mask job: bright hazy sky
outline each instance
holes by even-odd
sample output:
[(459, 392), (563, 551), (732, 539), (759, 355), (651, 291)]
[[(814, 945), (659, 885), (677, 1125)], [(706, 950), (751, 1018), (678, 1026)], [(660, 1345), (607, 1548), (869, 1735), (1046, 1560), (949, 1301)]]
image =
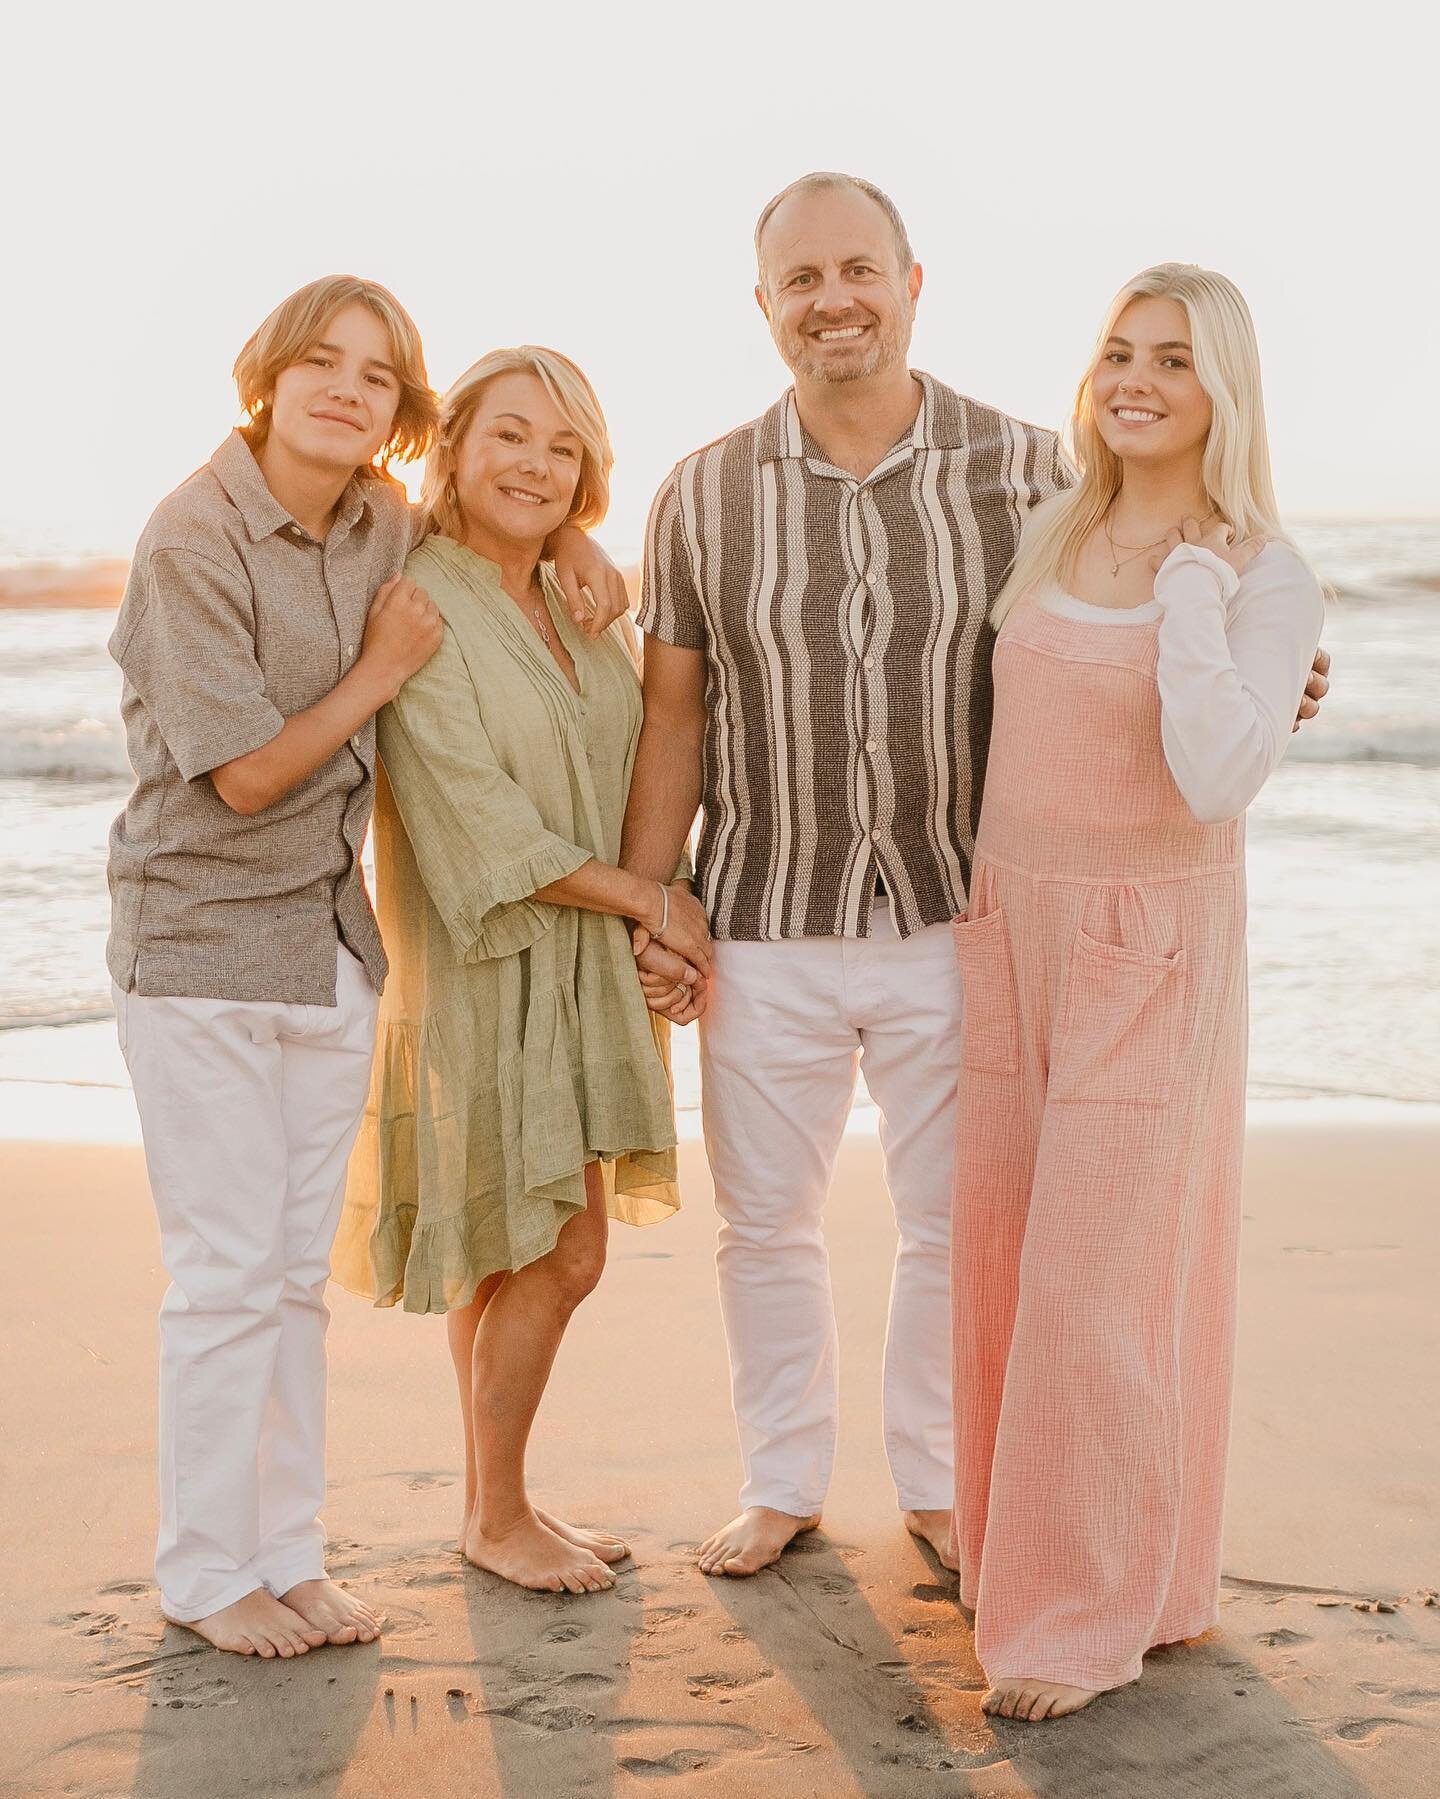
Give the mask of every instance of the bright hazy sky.
[(927, 274), (911, 359), (952, 384), (1028, 419), (1060, 425), (1107, 299), (1136, 269), (1168, 257), (1218, 266), (1241, 285), (1258, 320), (1281, 507), (1291, 516), (1434, 516), (1439, 512), (1440, 268), (1434, 223), (1433, 57), (1390, 0), (1349, 9), (1344, 37), (1300, 5), (907, 5), (901, 0), (573, 5), (307, 5), (52, 4), (6, 29), (3, 323), (9, 421), (0, 446), (0, 551), (47, 542), (125, 552), (157, 498), (204, 460), (238, 415), (228, 371), (241, 342), (280, 298), (312, 277), (344, 269), (393, 287), (422, 326), (432, 379), (442, 387), (489, 347), (529, 339), (565, 349), (587, 369), (608, 412), (619, 461), (604, 539), (619, 552), (638, 545), (650, 494), (675, 458), (764, 409), (787, 382), (752, 297), (752, 219), (770, 194), (807, 168), (836, 167), (876, 179), (899, 203)]

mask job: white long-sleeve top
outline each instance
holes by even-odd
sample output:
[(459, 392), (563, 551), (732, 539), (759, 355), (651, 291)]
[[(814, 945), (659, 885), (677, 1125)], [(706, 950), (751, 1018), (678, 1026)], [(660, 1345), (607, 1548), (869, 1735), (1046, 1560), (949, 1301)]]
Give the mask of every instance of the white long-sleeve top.
[(1192, 813), (1202, 822), (1216, 823), (1242, 815), (1283, 757), (1324, 623), (1324, 599), (1316, 578), (1288, 545), (1272, 541), (1239, 574), (1209, 550), (1185, 543), (1170, 553), (1156, 576), (1154, 595), (1160, 609), (1158, 679), (1164, 754), (1173, 778)]
[(1153, 601), (1131, 610), (1099, 607), (1056, 589), (1043, 603), (1064, 615), (1123, 626), (1159, 617), (1158, 673), (1163, 751), (1172, 776), (1191, 813), (1203, 823), (1217, 823), (1242, 815), (1283, 756), (1323, 626), (1324, 602), (1318, 582), (1296, 553), (1283, 543), (1271, 542), (1238, 575), (1225, 561), (1199, 546), (1184, 544), (1170, 553), (1156, 576)]

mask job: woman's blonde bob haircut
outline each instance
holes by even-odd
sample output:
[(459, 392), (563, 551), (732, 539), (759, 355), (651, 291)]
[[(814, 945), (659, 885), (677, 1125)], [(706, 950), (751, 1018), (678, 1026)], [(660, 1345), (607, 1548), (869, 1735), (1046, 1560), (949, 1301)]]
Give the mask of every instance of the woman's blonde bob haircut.
[(270, 406), (279, 374), (297, 362), (321, 339), (325, 327), (342, 309), (356, 302), (367, 306), (386, 329), (401, 390), (392, 430), (376, 460), (382, 471), (394, 459), (405, 463), (424, 455), (432, 443), (437, 415), (437, 401), (428, 379), (420, 337), (416, 325), (395, 297), (380, 284), (347, 275), (335, 275), (313, 281), (281, 302), (252, 335), (236, 359), (233, 372), (241, 404), (248, 418), (245, 433), (252, 450), (260, 449), (270, 432)]
[(1215, 512), (1232, 528), (1235, 542), (1250, 537), (1290, 542), (1280, 523), (1271, 472), (1258, 347), (1251, 315), (1238, 289), (1224, 275), (1194, 265), (1171, 262), (1145, 270), (1122, 287), (1107, 312), (1089, 368), (1079, 387), (1069, 428), (1071, 454), (1079, 477), (1077, 484), (1037, 508), (1026, 525), (1014, 564), (991, 612), (997, 626), (1018, 599), (1042, 583), (1069, 581), (1081, 546), (1104, 519), (1122, 485), (1122, 462), (1105, 443), (1096, 420), (1090, 382), (1123, 311), (1136, 298), (1163, 297), (1177, 301), (1186, 313), (1197, 379), (1211, 402), (1212, 418), (1203, 454), (1202, 480)]
[(463, 542), (466, 530), (454, 480), (460, 448), (489, 382), (502, 375), (517, 372), (536, 376), (583, 448), (579, 478), (567, 522), (590, 531), (607, 515), (613, 455), (605, 417), (589, 380), (575, 363), (557, 351), (533, 344), (493, 350), (466, 370), (442, 397), (436, 441), (426, 464), (420, 499), (424, 535), (438, 533)]

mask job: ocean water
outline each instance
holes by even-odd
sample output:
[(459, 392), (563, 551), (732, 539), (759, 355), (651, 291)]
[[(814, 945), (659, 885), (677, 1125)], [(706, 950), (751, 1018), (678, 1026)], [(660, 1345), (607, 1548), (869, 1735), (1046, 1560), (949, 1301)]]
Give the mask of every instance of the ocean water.
[[(1253, 1097), (1355, 1096), (1410, 1101), (1440, 1100), (1440, 790), (1440, 527), (1439, 523), (1297, 525), (1296, 538), (1337, 593), (1325, 628), (1334, 685), (1319, 720), (1303, 728), (1249, 816)], [(0, 1072), (0, 1084), (118, 1087), (125, 1077), (104, 1022), (111, 1013), (103, 953), (108, 921), (104, 868), (107, 830), (126, 795), (129, 773), (118, 715), (119, 678), (105, 651), (111, 612), (47, 609), (0, 610)], [(691, 1126), (699, 1101), (693, 1032), (676, 1034), (677, 1101)], [(855, 1124), (866, 1129), (874, 1116), (861, 1106)]]

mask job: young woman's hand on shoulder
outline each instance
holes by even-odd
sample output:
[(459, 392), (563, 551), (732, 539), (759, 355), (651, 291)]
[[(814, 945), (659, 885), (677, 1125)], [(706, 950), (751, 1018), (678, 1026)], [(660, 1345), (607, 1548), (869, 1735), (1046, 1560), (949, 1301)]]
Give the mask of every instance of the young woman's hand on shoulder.
[(1185, 542), (1209, 551), (1227, 564), (1240, 576), (1264, 546), (1264, 539), (1257, 536), (1233, 543), (1233, 530), (1224, 520), (1217, 517), (1207, 522), (1186, 518), (1179, 529), (1171, 529), (1150, 560), (1152, 570), (1157, 573), (1170, 554)]

